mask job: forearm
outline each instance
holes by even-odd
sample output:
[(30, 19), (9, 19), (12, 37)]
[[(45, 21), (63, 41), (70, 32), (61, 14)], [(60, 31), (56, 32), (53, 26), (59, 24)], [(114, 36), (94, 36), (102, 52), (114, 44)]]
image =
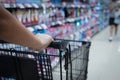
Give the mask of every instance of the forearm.
[(0, 12), (1, 10), (0, 15), (0, 28), (1, 26), (0, 31), (0, 39), (3, 40), (14, 43), (19, 44), (33, 48), (36, 48), (34, 49), (38, 48), (42, 47), (37, 44), (41, 44), (41, 41), (30, 32), (23, 26), (25, 25), (23, 25), (15, 18), (8, 12), (2, 8), (0, 6)]

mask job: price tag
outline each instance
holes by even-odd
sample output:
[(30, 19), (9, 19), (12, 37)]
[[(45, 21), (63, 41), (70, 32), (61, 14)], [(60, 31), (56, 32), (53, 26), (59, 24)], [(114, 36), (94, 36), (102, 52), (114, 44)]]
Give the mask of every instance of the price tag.
[(10, 8), (10, 4), (4, 4), (3, 6), (6, 8)]
[(63, 23), (60, 21), (56, 21), (58, 22), (56, 23), (61, 25)]
[(22, 8), (20, 9), (25, 8), (23, 4), (17, 4), (17, 7)]
[(25, 4), (25, 7), (30, 8), (33, 6), (30, 4)]
[(34, 8), (38, 8), (40, 7), (36, 4), (32, 4), (32, 5)]
[(51, 26), (52, 24), (54, 27), (55, 23), (56, 22), (52, 22)]

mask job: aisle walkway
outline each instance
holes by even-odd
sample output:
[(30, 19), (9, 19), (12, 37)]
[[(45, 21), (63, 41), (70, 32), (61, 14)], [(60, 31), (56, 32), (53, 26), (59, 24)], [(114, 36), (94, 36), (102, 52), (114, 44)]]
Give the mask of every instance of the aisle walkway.
[(89, 60), (88, 73), (88, 79), (86, 80), (120, 80), (120, 29), (118, 34), (112, 42), (109, 42), (108, 39), (109, 27), (108, 27), (101, 32), (95, 36), (94, 37), (92, 40), (92, 44), (90, 52)]

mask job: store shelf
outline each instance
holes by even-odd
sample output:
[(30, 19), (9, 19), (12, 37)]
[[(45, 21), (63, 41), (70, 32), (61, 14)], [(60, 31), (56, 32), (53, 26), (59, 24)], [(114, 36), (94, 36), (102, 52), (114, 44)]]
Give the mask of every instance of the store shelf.
[(37, 9), (42, 7), (42, 5), (34, 4), (36, 3), (30, 4), (23, 4), (19, 3), (17, 4), (3, 4), (1, 5), (5, 8), (12, 8), (10, 9), (14, 8), (12, 9), (17, 8), (23, 9), (28, 8), (32, 8)]
[(3, 7), (8, 8), (16, 8), (18, 6), (15, 4), (2, 4)]
[(24, 25), (27, 27), (32, 27), (40, 24), (37, 23), (33, 23), (33, 24)]
[[(88, 5), (88, 4), (79, 4), (79, 3), (76, 3), (76, 4), (66, 4), (66, 5), (62, 6), (60, 4), (51, 4), (51, 3), (50, 4), (49, 3), (39, 3), (38, 5), (37, 3), (32, 4), (28, 3), (27, 4), (25, 3), (25, 4), (21, 3), (18, 4), (16, 3), (16, 4), (3, 4), (3, 5), (5, 8), (11, 8), (11, 9), (14, 9), (15, 8), (23, 9), (26, 10), (28, 8), (29, 10), (31, 10), (31, 13), (34, 8), (36, 10), (37, 9), (38, 11), (43, 11), (44, 14), (48, 15), (50, 9), (49, 8), (52, 7), (54, 9), (58, 7), (66, 7), (66, 8), (71, 9), (71, 8), (74, 8), (74, 11), (73, 11), (74, 12), (74, 17), (73, 16), (69, 16), (74, 18), (67, 18), (67, 19), (62, 19), (62, 20), (60, 20), (58, 19), (59, 17), (57, 18), (55, 17), (56, 21), (54, 20), (54, 21), (52, 21), (49, 19), (49, 17), (45, 17), (45, 19), (43, 19), (44, 20), (38, 23), (30, 24), (29, 25), (25, 25), (26, 27), (32, 27), (32, 26), (35, 27), (36, 26), (39, 25), (40, 27), (41, 23), (47, 25), (47, 27), (53, 27), (56, 28), (56, 27), (60, 27), (61, 25), (64, 26), (65, 23), (69, 23), (69, 24), (75, 24), (76, 21), (78, 20), (79, 23), (79, 25), (77, 26), (79, 29), (77, 29), (78, 30), (73, 32), (73, 35), (75, 32), (80, 32), (81, 33), (87, 32), (88, 30), (91, 30), (94, 29), (94, 27), (98, 26), (98, 27), (100, 27), (100, 24), (103, 24), (98, 22), (100, 22), (101, 16), (100, 15), (101, 15), (101, 13), (98, 13), (103, 10), (100, 10), (98, 11), (98, 9), (102, 9), (100, 8), (101, 7), (94, 4), (94, 5)], [(88, 16), (86, 15), (86, 13), (84, 13), (84, 11), (83, 11), (83, 13), (80, 11), (81, 9), (84, 10), (84, 9), (88, 9), (88, 12), (90, 9), (95, 9), (93, 11), (91, 10), (92, 11), (92, 14), (91, 15), (89, 15), (89, 19), (87, 19)], [(78, 15), (76, 15), (77, 12), (79, 12), (79, 14)], [(65, 36), (68, 36), (68, 34), (65, 34), (65, 36), (64, 36), (65, 37)], [(75, 25), (70, 27), (76, 27)], [(59, 34), (56, 33), (57, 36), (59, 36)], [(44, 10), (40, 10), (41, 8), (44, 9)], [(48, 11), (44, 11), (44, 10), (48, 10)], [(87, 21), (84, 20), (87, 19)], [(79, 8), (79, 10), (77, 10)], [(44, 12), (46, 12), (45, 14)], [(103, 13), (102, 15), (104, 15)], [(75, 16), (77, 16), (76, 18)], [(72, 34), (71, 32), (70, 34)], [(97, 18), (100, 18), (100, 19)], [(93, 7), (91, 8), (91, 7)], [(78, 11), (76, 12), (76, 11)], [(80, 16), (78, 17), (78, 16)], [(77, 9), (76, 9), (77, 8)], [(71, 11), (71, 10), (70, 10)], [(76, 10), (76, 11), (75, 11)], [(29, 13), (28, 13), (29, 14)], [(33, 14), (32, 15), (33, 15)], [(40, 14), (39, 14), (40, 15)], [(44, 15), (45, 16), (45, 15)], [(44, 17), (43, 18), (44, 18)], [(58, 20), (57, 20), (58, 19)], [(48, 21), (47, 21), (48, 20)], [(92, 32), (92, 31), (91, 31)]]
[(36, 8), (37, 9), (43, 7), (47, 7), (45, 8), (51, 7), (55, 8), (56, 7), (62, 7), (73, 8), (71, 7), (76, 8), (85, 8), (89, 7), (89, 5), (83, 4), (69, 4), (62, 6), (60, 5), (62, 4), (44, 4), (46, 3), (42, 4), (32, 3), (33, 4), (28, 3), (22, 4), (24, 3), (20, 3), (8, 4), (5, 3), (1, 5), (6, 8), (22, 8), (20, 9), (27, 8)]
[[(16, 7), (19, 10), (31, 10), (30, 13), (25, 12), (30, 15), (34, 15), (36, 14), (33, 12), (37, 10), (39, 13), (39, 20), (41, 19), (43, 20), (39, 21), (36, 23), (32, 23), (32, 21), (35, 17), (30, 19), (31, 21), (30, 21), (31, 23), (26, 25), (27, 24), (24, 24), (28, 30), (29, 30), (35, 34), (40, 33), (46, 33), (52, 36), (52, 37), (57, 38), (67, 39), (74, 40), (88, 40), (98, 33), (103, 29), (106, 27), (102, 27), (99, 25), (107, 25), (107, 23), (103, 24), (104, 20), (103, 22), (99, 21), (102, 19), (103, 20), (100, 15), (106, 15), (104, 14), (99, 13), (101, 8), (97, 7), (96, 6), (96, 5), (77, 4), (67, 4), (63, 6), (62, 6), (59, 4), (48, 4), (43, 3), (39, 4), (35, 3), (31, 4), (27, 3), (29, 4), (24, 3), (26, 4), (18, 3), (20, 4), (15, 3), (17, 4), (3, 4), (2, 6), (6, 8), (9, 8), (14, 10)], [(59, 7), (63, 8), (64, 7), (68, 8), (68, 9), (74, 9), (72, 19), (70, 15), (70, 17), (65, 19), (62, 18), (58, 19), (55, 15), (55, 19), (51, 19), (47, 16), (47, 17), (45, 16), (49, 14), (51, 8), (56, 9), (54, 8), (59, 8)], [(59, 59), (57, 58), (53, 58), (51, 61), (53, 67), (57, 66), (59, 62)], [(87, 15), (86, 14), (84, 11), (84, 9), (88, 9), (88, 12), (91, 11), (91, 12), (92, 13)], [(47, 30), (50, 28), (52, 28), (51, 31), (50, 31), (47, 33)], [(78, 26), (76, 26), (75, 22), (77, 22), (78, 20)], [(54, 51), (49, 54), (51, 54), (55, 53), (55, 51)], [(40, 18), (42, 14), (45, 15)], [(30, 20), (27, 17), (26, 21), (27, 23), (27, 19)], [(42, 25), (40, 24), (44, 24), (44, 28)], [(83, 12), (81, 11), (80, 11), (82, 8)], [(92, 11), (91, 9), (96, 9)], [(45, 18), (46, 19), (43, 19), (41, 18)], [(70, 25), (69, 24), (72, 24), (72, 26)], [(88, 16), (88, 15), (89, 15), (89, 19)], [(64, 30), (67, 29), (69, 30)], [(76, 10), (77, 8), (78, 10)], [(33, 16), (29, 16), (31, 17)], [(65, 24), (66, 22), (67, 24)], [(72, 12), (71, 10), (69, 12), (71, 11)], [(86, 19), (88, 20), (85, 20)], [(34, 22), (34, 19), (33, 21)], [(53, 20), (55, 21), (52, 21)]]

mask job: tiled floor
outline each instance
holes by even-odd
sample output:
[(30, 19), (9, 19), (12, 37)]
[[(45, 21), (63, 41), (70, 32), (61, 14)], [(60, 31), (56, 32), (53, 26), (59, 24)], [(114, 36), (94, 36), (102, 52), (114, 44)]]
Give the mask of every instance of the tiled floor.
[(113, 41), (111, 42), (108, 41), (109, 33), (109, 27), (108, 27), (95, 36), (93, 38), (91, 41), (92, 41), (92, 45), (90, 51), (89, 61), (88, 72), (88, 79), (86, 80), (120, 80), (120, 28), (118, 33), (117, 36), (115, 36)]

